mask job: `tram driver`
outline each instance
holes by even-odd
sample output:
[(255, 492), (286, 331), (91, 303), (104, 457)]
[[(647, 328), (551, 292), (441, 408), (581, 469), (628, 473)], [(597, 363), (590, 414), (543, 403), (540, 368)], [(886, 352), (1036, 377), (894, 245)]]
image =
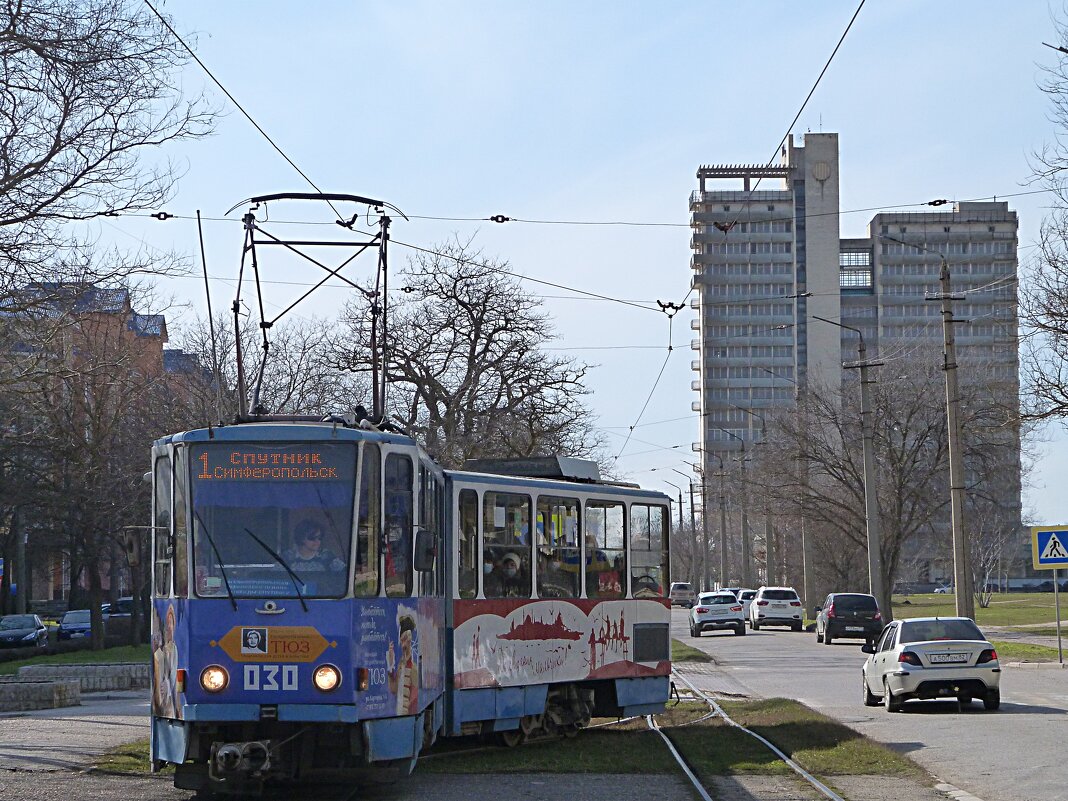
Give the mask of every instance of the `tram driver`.
[[(330, 550), (323, 546), (324, 529), (317, 521), (304, 519), (294, 529), (292, 546), (282, 554), (290, 568), (305, 582), (318, 580), (316, 574), (324, 574), (322, 583), (332, 588), (340, 581), (344, 582), (345, 563)], [(320, 586), (319, 591), (325, 589)]]

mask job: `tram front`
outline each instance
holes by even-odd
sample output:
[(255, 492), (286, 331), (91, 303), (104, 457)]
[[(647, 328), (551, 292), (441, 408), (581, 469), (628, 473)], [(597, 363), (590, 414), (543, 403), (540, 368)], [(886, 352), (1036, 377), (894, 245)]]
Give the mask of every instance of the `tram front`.
[(187, 432), (158, 441), (153, 450), (154, 517), (152, 747), (153, 765), (176, 764), (176, 787), (235, 792), (256, 791), (267, 778), (292, 779), (398, 761), (410, 765), (425, 738), (438, 730), (443, 676), (443, 604), (417, 523), (420, 455), (409, 438), (333, 425), (253, 424)]

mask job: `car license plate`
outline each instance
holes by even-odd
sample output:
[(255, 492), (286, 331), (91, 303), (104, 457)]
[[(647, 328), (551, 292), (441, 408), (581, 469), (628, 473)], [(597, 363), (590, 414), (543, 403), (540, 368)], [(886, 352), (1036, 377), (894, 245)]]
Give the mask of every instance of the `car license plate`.
[(863, 627), (859, 626), (849, 626), (845, 627), (846, 632), (847, 631), (852, 631), (856, 632), (859, 631), (863, 631)]
[(720, 609), (712, 609), (710, 613), (714, 616), (720, 616), (724, 615), (726, 610)]
[(943, 654), (930, 654), (929, 657), (930, 662), (935, 663), (963, 663), (968, 661), (969, 654), (965, 653), (945, 653)]

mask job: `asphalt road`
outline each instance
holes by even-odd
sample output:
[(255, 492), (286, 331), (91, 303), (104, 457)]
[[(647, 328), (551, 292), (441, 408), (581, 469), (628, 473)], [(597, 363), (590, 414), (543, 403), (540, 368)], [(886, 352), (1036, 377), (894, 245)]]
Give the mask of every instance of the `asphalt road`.
[(979, 702), (959, 710), (956, 702), (931, 701), (906, 703), (903, 713), (889, 714), (882, 707), (866, 708), (861, 701), (861, 667), (867, 655), (860, 652), (861, 641), (836, 641), (831, 647), (816, 643), (814, 633), (794, 633), (786, 629), (762, 629), (740, 638), (729, 632), (707, 633), (699, 640), (688, 637), (687, 610), (677, 609), (673, 612), (673, 637), (713, 655), (719, 665), (692, 676), (702, 688), (751, 697), (791, 697), (907, 755), (936, 776), (987, 801), (1068, 801), (1068, 786), (1063, 769), (1065, 728), (1068, 724), (1068, 669), (1015, 669), (1005, 665), (1001, 686), (1002, 700), (1000, 712), (985, 712)]

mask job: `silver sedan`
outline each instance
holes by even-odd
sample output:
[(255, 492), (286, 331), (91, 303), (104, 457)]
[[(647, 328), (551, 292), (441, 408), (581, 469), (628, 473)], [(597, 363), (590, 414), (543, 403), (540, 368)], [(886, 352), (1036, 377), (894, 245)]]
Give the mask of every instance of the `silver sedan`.
[(888, 711), (898, 712), (907, 699), (957, 698), (962, 705), (981, 698), (986, 710), (998, 710), (1000, 703), (1000, 680), (1001, 670), (996, 651), (970, 618), (915, 618), (894, 621), (885, 628), (876, 646), (865, 645), (862, 650), (870, 654), (862, 669), (862, 697), (865, 705), (874, 706), (882, 702)]

